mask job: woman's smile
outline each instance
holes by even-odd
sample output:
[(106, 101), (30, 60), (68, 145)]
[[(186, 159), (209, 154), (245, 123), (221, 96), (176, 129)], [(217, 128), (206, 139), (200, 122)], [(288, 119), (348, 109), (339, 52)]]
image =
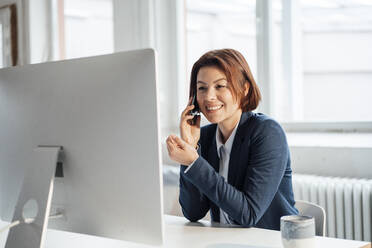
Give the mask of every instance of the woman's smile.
[(209, 114), (210, 113), (214, 113), (221, 109), (223, 106), (222, 104), (218, 105), (208, 106), (207, 104), (206, 109)]

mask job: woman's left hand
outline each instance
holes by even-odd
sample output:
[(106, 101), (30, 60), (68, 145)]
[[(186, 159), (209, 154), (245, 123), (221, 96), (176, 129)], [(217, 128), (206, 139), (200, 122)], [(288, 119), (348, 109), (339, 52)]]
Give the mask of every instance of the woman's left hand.
[(183, 165), (187, 166), (194, 162), (199, 156), (196, 149), (192, 146), (184, 141), (182, 139), (175, 135), (169, 135), (166, 141), (167, 145), (168, 153), (171, 159)]

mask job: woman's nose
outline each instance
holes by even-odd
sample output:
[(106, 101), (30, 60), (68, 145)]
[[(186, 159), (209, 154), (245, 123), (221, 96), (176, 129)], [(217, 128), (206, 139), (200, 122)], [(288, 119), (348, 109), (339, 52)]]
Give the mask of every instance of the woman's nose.
[(208, 89), (206, 93), (206, 100), (215, 100), (216, 98), (216, 93), (214, 89), (214, 87), (213, 89), (212, 87)]

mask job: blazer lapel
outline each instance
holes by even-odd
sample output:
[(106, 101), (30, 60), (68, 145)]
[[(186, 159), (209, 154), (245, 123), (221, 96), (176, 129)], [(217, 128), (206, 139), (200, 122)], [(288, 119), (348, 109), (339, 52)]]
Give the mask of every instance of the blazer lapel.
[(211, 130), (214, 131), (210, 134), (211, 144), (208, 151), (208, 160), (209, 162), (216, 171), (217, 172), (219, 172), (219, 158), (217, 153), (216, 138), (216, 134), (215, 136), (217, 125), (214, 126), (216, 127)]
[(247, 122), (248, 118), (252, 116), (252, 112), (243, 112), (239, 123), (238, 126), (233, 143), (232, 149), (230, 155), (228, 174), (228, 182), (232, 184), (233, 185), (235, 185), (236, 176), (239, 171), (239, 166), (241, 150), (241, 146), (245, 138), (243, 134), (245, 133), (243, 129), (244, 129), (243, 124)]

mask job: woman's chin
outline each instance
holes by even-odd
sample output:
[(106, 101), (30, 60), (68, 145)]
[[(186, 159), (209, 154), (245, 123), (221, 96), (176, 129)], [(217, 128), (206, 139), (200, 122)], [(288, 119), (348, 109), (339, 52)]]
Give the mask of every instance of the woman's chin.
[(215, 117), (213, 116), (209, 116), (204, 114), (204, 116), (210, 123), (215, 124), (219, 123), (221, 121), (220, 118)]

